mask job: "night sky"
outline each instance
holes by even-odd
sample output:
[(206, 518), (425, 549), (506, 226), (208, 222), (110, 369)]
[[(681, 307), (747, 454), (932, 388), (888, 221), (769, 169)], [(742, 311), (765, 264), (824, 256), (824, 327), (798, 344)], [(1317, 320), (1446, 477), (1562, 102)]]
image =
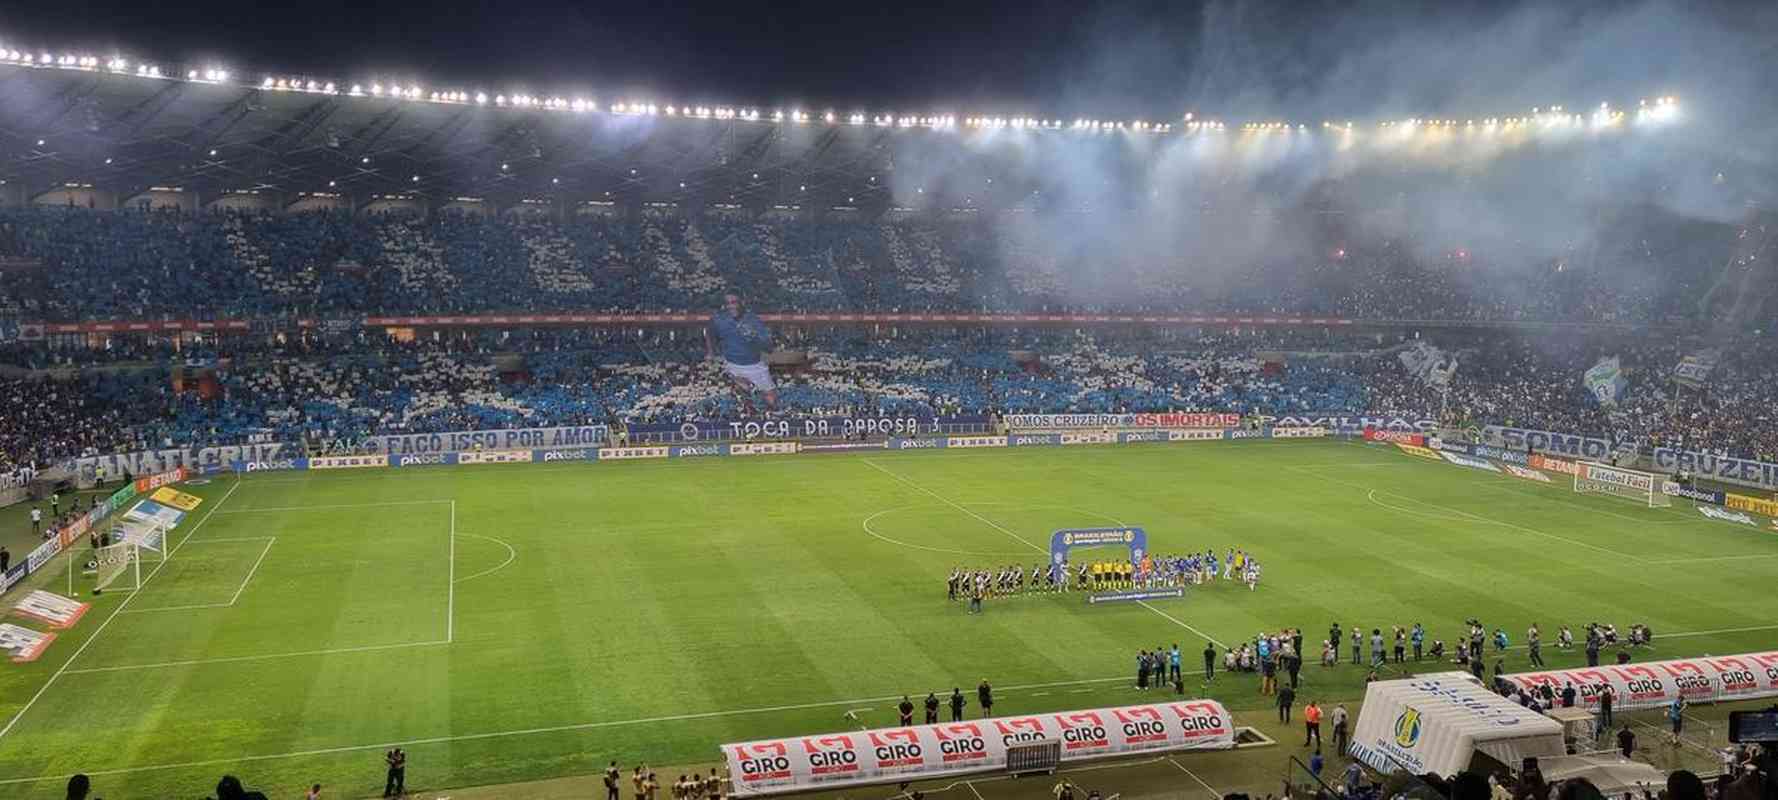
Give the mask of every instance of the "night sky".
[(0, 42), (55, 48), (71, 47), (186, 64), (212, 58), (245, 74), (304, 73), (328, 79), (416, 81), (429, 88), (586, 95), (609, 102), (627, 96), (697, 104), (899, 112), (936, 112), (1172, 119), (1191, 109), (1229, 115), (1407, 113), (1445, 105), (1534, 102), (1542, 91), (1576, 103), (1582, 94), (1621, 100), (1652, 91), (1695, 94), (1721, 82), (1711, 72), (1763, 73), (1745, 53), (1771, 55), (1775, 4), (1704, 0), (1534, 2), (1331, 0), (1202, 0), (878, 2), (406, 2), (35, 2), (0, 1)]

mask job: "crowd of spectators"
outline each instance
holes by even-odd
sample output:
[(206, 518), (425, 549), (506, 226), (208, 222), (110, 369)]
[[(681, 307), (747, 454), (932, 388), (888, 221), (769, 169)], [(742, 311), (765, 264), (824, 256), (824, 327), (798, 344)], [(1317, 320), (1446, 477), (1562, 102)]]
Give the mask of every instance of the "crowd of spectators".
[[(1402, 352), (1425, 344), (1403, 333), (1268, 330), (893, 328), (876, 326), (776, 331), (787, 361), (777, 367), (783, 413), (814, 415), (926, 415), (1203, 410), (1269, 415), (1310, 412), (1378, 413), (1440, 420), (1454, 426), (1493, 424), (1594, 435), (1643, 446), (1668, 445), (1778, 461), (1778, 383), (1771, 380), (1776, 347), (1758, 338), (1724, 350), (1720, 365), (1702, 387), (1673, 382), (1672, 369), (1691, 346), (1666, 339), (1527, 338), (1507, 333), (1471, 333), (1439, 344), (1458, 365), (1446, 383), (1431, 382), (1403, 365)], [(695, 329), (523, 328), (442, 331), (395, 338), (378, 329), (232, 335), (174, 346), (142, 336), (118, 335), (95, 349), (15, 345), (4, 352), (13, 365), (55, 366), (0, 381), (0, 474), (98, 453), (259, 441), (346, 440), (378, 434), (736, 418), (746, 413), (704, 354)], [(1584, 371), (1603, 355), (1619, 356), (1627, 382), (1615, 407), (1604, 406), (1581, 384)]]
[(0, 293), (0, 308), (47, 320), (443, 314), (531, 311), (663, 311), (714, 307), (725, 288), (742, 288), (759, 307), (780, 311), (1001, 311), (1302, 313), (1361, 319), (1520, 320), (1639, 322), (1694, 318), (1699, 297), (1736, 246), (1732, 226), (1698, 231), (1632, 215), (1629, 229), (1598, 234), (1608, 242), (1579, 255), (1430, 253), (1425, 245), (1391, 239), (1327, 242), (1251, 263), (1203, 264), (1191, 253), (1051, 252), (1028, 227), (991, 216), (804, 217), (779, 213), (707, 212), (691, 215), (648, 208), (628, 214), (583, 213), (562, 221), (527, 215), (291, 213), (120, 211), (32, 207), (0, 210), (0, 255), (38, 260), (42, 272)]
[[(1710, 280), (1696, 267), (1736, 244), (1709, 230), (1623, 217), (1642, 237), (1612, 236), (1590, 249), (1589, 261), (1629, 264), (1627, 270), (1583, 269), (1562, 258), (1535, 270), (1486, 261), (1461, 252), (1436, 259), (1399, 240), (1348, 243), (1322, 258), (1242, 265), (1196, 286), (1163, 264), (1128, 265), (1130, 281), (1146, 288), (1137, 302), (1096, 301), (1069, 276), (1108, 272), (1030, 244), (1020, 225), (980, 218), (887, 215), (877, 219), (718, 212), (583, 213), (565, 221), (528, 216), (101, 211), (67, 208), (0, 209), (0, 253), (10, 271), (0, 287), (0, 431), (0, 476), (91, 453), (264, 440), (341, 439), (388, 433), (737, 417), (743, 411), (703, 356), (695, 329), (533, 328), (389, 332), (360, 326), (363, 314), (714, 309), (721, 292), (739, 287), (757, 309), (777, 311), (1194, 311), (1329, 314), (1358, 319), (1641, 321), (1683, 318)], [(1014, 330), (869, 327), (777, 330), (778, 346), (800, 354), (779, 367), (786, 413), (895, 415), (1206, 410), (1269, 414), (1311, 411), (1388, 413), (1607, 436), (1640, 445), (1668, 444), (1778, 461), (1774, 346), (1756, 335), (1724, 349), (1720, 367), (1702, 387), (1670, 380), (1677, 360), (1701, 346), (1662, 334), (1604, 339), (1584, 334), (1457, 333), (1449, 324), (1426, 334), (1461, 364), (1448, 381), (1429, 381), (1397, 360), (1413, 327), (1397, 324), (1349, 334), (1324, 330)], [(252, 331), (181, 339), (128, 334), (22, 340), (20, 320), (166, 318), (248, 318)], [(1628, 384), (1615, 407), (1600, 404), (1579, 376), (1603, 355), (1621, 357)], [(297, 328), (294, 318), (321, 319), (320, 327)]]

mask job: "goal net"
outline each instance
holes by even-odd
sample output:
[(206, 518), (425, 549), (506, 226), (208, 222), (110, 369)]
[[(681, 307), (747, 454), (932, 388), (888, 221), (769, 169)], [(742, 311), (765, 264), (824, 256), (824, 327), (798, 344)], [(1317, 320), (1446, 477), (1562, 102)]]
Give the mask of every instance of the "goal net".
[(1575, 493), (1598, 493), (1631, 499), (1645, 504), (1649, 507), (1671, 507), (1671, 498), (1660, 490), (1666, 476), (1584, 461), (1577, 464), (1573, 483)]
[(99, 535), (97, 546), (90, 549), (86, 559), (81, 561), (81, 581), (70, 589), (72, 593), (82, 588), (96, 594), (108, 589), (117, 590), (133, 590), (141, 587), (143, 576), (143, 562), (158, 563), (166, 558), (166, 526), (162, 524), (126, 521), (120, 523), (107, 533)]

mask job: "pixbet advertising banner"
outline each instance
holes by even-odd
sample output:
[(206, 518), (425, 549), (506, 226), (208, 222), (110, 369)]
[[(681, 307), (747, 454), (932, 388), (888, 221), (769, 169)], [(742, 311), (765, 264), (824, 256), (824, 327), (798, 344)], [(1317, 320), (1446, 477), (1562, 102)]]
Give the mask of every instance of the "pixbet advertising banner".
[(727, 744), (721, 748), (736, 796), (742, 797), (916, 780), (1005, 769), (1008, 745), (1038, 741), (1060, 741), (1062, 763), (1146, 752), (1233, 748), (1234, 732), (1229, 712), (1215, 700), (1190, 701), (1008, 717)]
[(524, 449), (514, 450), (472, 451), (457, 453), (457, 464), (490, 464), (531, 463), (534, 459), (533, 451)]
[(1130, 414), (1015, 414), (1004, 417), (1007, 427), (1013, 430), (1080, 430), (1114, 428), (1213, 428), (1236, 427), (1241, 423), (1239, 414), (1221, 412), (1159, 412)]
[(1580, 706), (1594, 709), (1599, 705), (1600, 687), (1609, 685), (1614, 692), (1613, 709), (1657, 708), (1670, 704), (1675, 697), (1683, 696), (1690, 702), (1708, 702), (1762, 698), (1778, 696), (1778, 651), (1727, 656), (1683, 659), (1638, 664), (1616, 665), (1503, 675), (1501, 679), (1529, 689), (1547, 684), (1559, 696), (1566, 685), (1575, 686)]

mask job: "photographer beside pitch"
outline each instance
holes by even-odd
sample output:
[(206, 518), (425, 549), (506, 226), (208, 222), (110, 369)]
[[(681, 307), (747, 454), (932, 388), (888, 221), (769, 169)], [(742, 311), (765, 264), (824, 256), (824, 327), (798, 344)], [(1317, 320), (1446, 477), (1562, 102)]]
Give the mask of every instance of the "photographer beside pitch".
[(770, 347), (770, 333), (758, 316), (745, 308), (740, 293), (730, 290), (724, 296), (724, 308), (713, 314), (705, 332), (707, 359), (715, 361), (720, 351), (722, 370), (734, 387), (743, 410), (751, 415), (754, 410), (750, 398), (753, 391), (764, 392), (768, 409), (776, 411), (778, 404), (777, 391), (763, 357)]

